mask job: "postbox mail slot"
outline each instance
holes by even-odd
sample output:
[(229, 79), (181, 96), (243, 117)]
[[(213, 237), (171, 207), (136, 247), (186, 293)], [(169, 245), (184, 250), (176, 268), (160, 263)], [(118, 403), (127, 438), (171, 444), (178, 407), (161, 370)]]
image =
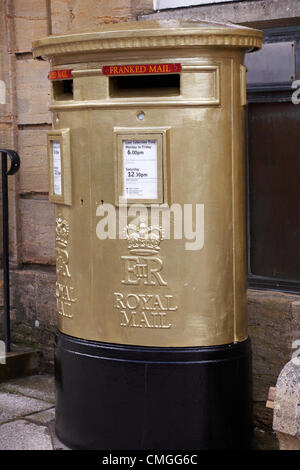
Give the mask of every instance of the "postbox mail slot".
[(65, 80), (56, 80), (52, 82), (53, 92), (53, 96), (54, 100), (72, 100), (73, 98), (73, 79), (67, 79)]
[(167, 74), (165, 75), (152, 75), (130, 76), (115, 76), (109, 77), (109, 92), (111, 97), (124, 98), (150, 96), (175, 96), (180, 95), (180, 74)]

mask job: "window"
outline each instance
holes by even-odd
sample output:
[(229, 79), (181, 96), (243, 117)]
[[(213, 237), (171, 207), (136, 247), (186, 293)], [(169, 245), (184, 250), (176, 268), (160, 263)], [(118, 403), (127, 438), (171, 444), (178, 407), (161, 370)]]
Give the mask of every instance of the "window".
[[(274, 42), (274, 70), (269, 71), (264, 82), (255, 83), (255, 73), (250, 72), (251, 79), (248, 89), (247, 143), (248, 203), (248, 278), (250, 287), (277, 289), (296, 292), (300, 292), (300, 193), (299, 189), (300, 177), (300, 141), (299, 137), (300, 121), (300, 105), (296, 105), (291, 102), (292, 92), (292, 81), (300, 76), (296, 68), (300, 39), (300, 31), (294, 31), (293, 36), (286, 37), (284, 27), (269, 36), (266, 30), (267, 40)], [(276, 80), (278, 76), (278, 62), (285, 63), (286, 76), (281, 74), (280, 81)], [(292, 54), (286, 44), (291, 44), (294, 53), (288, 59), (287, 54)], [(262, 56), (261, 68), (267, 61)], [(258, 70), (257, 76), (261, 77), (265, 75)], [(280, 57), (281, 52), (286, 57)]]
[(249, 197), (250, 261), (251, 271), (253, 275), (276, 279), (300, 281), (300, 141), (299, 137), (300, 121), (300, 110), (298, 106), (287, 102), (273, 102), (269, 103), (249, 103), (248, 116)]

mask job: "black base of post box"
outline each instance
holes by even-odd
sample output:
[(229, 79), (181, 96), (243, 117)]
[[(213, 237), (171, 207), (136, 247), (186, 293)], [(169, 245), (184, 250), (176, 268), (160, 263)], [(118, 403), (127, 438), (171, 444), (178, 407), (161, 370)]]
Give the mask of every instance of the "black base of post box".
[(247, 449), (251, 447), (252, 429), (251, 349), (249, 340), (240, 343), (209, 347), (165, 348), (119, 345), (89, 341), (68, 336), (58, 332), (56, 339), (56, 432), (61, 441), (71, 449), (124, 450), (176, 450), (229, 449)]

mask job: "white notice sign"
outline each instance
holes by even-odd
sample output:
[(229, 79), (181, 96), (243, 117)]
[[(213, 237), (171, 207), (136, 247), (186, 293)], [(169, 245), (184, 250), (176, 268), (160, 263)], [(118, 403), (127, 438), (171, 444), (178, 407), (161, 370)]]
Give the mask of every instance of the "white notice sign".
[(124, 166), (123, 170), (124, 178), (124, 197), (128, 199), (158, 199), (157, 164), (157, 140), (123, 140), (123, 158)]
[(52, 147), (53, 169), (53, 193), (56, 195), (62, 195), (62, 185), (61, 164), (61, 154), (60, 141), (52, 141)]

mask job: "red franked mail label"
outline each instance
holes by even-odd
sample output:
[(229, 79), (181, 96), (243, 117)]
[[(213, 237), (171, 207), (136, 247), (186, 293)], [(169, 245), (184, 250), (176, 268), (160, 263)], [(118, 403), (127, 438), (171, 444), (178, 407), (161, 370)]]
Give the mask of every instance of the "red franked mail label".
[(164, 64), (161, 63), (157, 64), (144, 64), (122, 65), (117, 65), (103, 66), (102, 71), (104, 75), (128, 75), (151, 74), (158, 74), (179, 73), (181, 70), (181, 64), (177, 63), (166, 63)]
[(61, 70), (53, 70), (49, 72), (48, 77), (49, 80), (57, 80), (72, 79), (73, 77), (72, 73), (72, 69), (65, 69)]

